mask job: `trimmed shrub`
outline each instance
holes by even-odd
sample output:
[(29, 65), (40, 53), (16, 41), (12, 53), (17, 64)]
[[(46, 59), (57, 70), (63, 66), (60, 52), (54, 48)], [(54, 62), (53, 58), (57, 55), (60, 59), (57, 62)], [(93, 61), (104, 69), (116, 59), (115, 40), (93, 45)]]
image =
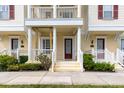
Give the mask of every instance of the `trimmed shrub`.
[(24, 55), (19, 57), (20, 61), (21, 64), (27, 62), (28, 60), (28, 56)]
[(0, 71), (6, 71), (9, 65), (17, 64), (18, 62), (16, 58), (11, 56), (5, 55), (0, 55)]
[(46, 55), (44, 55), (41, 53), (40, 55), (36, 57), (36, 61), (37, 60), (41, 62), (41, 66), (42, 70), (49, 70), (50, 67), (52, 62), (50, 58)]
[(101, 63), (94, 63), (94, 69), (92, 70), (97, 71), (115, 71), (114, 64), (106, 63), (107, 62), (103, 62)]
[(26, 64), (20, 64), (19, 66), (19, 70), (24, 71), (32, 70), (31, 71), (41, 70), (41, 64), (36, 64), (28, 63)]
[(114, 64), (112, 64), (105, 62), (101, 62), (103, 63), (99, 62), (95, 63), (93, 60), (93, 56), (90, 54), (84, 54), (83, 58), (84, 56), (84, 60), (83, 65), (85, 70), (88, 71), (107, 71), (111, 72), (115, 71), (115, 67)]
[(19, 71), (19, 65), (17, 64), (15, 65), (9, 65), (7, 69), (7, 71)]
[(84, 60), (83, 65), (86, 71), (87, 70), (90, 71), (88, 70), (93, 70), (94, 64), (93, 60), (93, 56), (90, 54), (84, 54), (83, 57)]

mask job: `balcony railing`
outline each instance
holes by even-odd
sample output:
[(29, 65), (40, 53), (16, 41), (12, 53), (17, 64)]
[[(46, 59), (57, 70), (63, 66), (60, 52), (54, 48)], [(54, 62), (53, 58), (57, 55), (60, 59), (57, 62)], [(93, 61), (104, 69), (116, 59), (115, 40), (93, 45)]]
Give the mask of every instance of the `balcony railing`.
[(31, 8), (32, 18), (35, 19), (44, 19), (53, 18), (53, 11), (52, 7), (33, 7)]
[[(53, 18), (53, 7), (31, 7), (31, 18), (34, 19), (46, 19)], [(56, 17), (59, 18), (76, 18), (77, 16), (77, 7), (57, 7), (56, 10)]]
[(75, 7), (58, 7), (57, 10), (57, 18), (76, 18), (77, 16), (77, 8)]

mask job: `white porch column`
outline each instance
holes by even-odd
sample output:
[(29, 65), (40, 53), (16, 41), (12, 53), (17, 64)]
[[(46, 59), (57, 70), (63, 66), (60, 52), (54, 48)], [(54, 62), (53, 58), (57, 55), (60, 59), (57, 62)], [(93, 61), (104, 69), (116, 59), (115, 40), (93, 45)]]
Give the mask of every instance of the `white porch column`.
[(80, 18), (81, 18), (81, 5), (78, 5), (77, 8), (77, 17)]
[(53, 18), (56, 18), (57, 16), (57, 12), (56, 5), (53, 5)]
[(32, 58), (32, 32), (31, 28), (28, 28), (28, 60), (31, 60)]
[(80, 56), (81, 44), (81, 29), (82, 28), (78, 27), (77, 34), (77, 61), (80, 62)]
[(27, 16), (29, 20), (31, 17), (31, 5), (28, 5), (27, 8)]
[(56, 59), (56, 49), (57, 51), (56, 46), (56, 40), (57, 42), (56, 35), (56, 27), (53, 27), (53, 50), (55, 53), (55, 61)]

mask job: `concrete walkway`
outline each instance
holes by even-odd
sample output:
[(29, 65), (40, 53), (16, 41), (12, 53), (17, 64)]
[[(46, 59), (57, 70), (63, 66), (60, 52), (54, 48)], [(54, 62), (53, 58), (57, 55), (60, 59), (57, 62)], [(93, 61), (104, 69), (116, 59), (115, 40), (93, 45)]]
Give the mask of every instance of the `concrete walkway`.
[(105, 72), (86, 72), (80, 73), (82, 72), (55, 72), (51, 73), (53, 72), (37, 71), (39, 72), (0, 72), (0, 84), (65, 84), (70, 85), (74, 84), (72, 85), (81, 84), (88, 84), (105, 85), (107, 84), (112, 85), (124, 85), (124, 72), (115, 72), (111, 73)]

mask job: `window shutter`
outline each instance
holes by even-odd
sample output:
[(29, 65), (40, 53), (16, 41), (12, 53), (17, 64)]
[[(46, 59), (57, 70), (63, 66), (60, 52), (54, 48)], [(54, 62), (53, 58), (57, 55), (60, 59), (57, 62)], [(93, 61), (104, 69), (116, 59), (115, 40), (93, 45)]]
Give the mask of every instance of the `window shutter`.
[(98, 19), (103, 19), (103, 5), (98, 5)]
[(10, 16), (9, 16), (12, 21), (15, 17), (15, 9), (14, 5), (10, 5), (9, 7), (10, 11)]
[(114, 19), (118, 19), (118, 5), (114, 5), (113, 8), (113, 17)]

